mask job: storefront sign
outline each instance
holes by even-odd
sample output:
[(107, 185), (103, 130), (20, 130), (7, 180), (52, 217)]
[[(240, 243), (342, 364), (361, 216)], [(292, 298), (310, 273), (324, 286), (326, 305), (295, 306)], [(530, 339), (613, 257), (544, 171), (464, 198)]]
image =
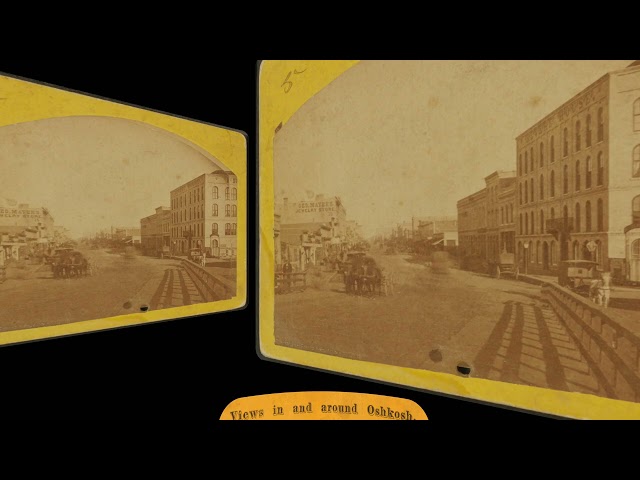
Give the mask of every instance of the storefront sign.
[(17, 217), (28, 218), (42, 218), (42, 209), (29, 209), (7, 208), (0, 208), (0, 217), (11, 218)]
[(306, 213), (329, 212), (335, 212), (335, 202), (331, 201), (326, 201), (324, 202), (299, 202), (297, 205), (296, 213)]

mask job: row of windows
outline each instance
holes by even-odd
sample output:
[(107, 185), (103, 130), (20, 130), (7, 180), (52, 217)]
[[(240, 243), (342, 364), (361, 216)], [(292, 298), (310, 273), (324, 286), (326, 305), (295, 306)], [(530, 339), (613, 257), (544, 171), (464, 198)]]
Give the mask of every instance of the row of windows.
[[(522, 205), (535, 201), (535, 180), (532, 178), (519, 184), (519, 204)], [(587, 190), (592, 187), (593, 179), (593, 164), (591, 156), (586, 158), (584, 165), (584, 185)], [(597, 159), (597, 168), (595, 176), (595, 181), (597, 186), (602, 186), (604, 181), (604, 168), (603, 153), (599, 152)], [(581, 190), (582, 184), (582, 169), (580, 159), (575, 162), (574, 175), (574, 189), (576, 192)], [(562, 189), (564, 194), (569, 193), (569, 166), (565, 164), (563, 167)], [(549, 177), (548, 193), (550, 198), (555, 197), (556, 184), (555, 177), (555, 171), (551, 170)], [(538, 200), (544, 200), (545, 196), (545, 190), (544, 175), (541, 174), (539, 178)], [(638, 160), (634, 162), (634, 169), (637, 168), (640, 177), (640, 146), (636, 147)], [(634, 152), (634, 160), (636, 154)]]
[[(231, 188), (227, 187), (225, 189), (225, 199), (228, 200), (237, 200), (237, 189), (235, 188), (229, 189)], [(218, 199), (219, 197), (219, 191), (217, 186), (212, 188), (212, 199)]]
[(495, 225), (502, 225), (506, 224), (513, 223), (513, 204), (503, 206), (499, 209), (489, 210), (487, 213), (490, 226)]
[[(524, 152), (524, 163), (522, 153), (520, 154), (518, 163), (519, 171), (519, 175), (527, 174), (529, 171), (533, 172), (535, 166), (534, 155), (534, 149), (532, 146), (529, 150)], [(582, 125), (579, 119), (575, 124), (574, 138), (573, 141), (575, 152), (579, 152), (582, 148)], [(633, 102), (633, 130), (640, 133), (640, 97)], [(596, 142), (601, 142), (604, 138), (603, 108), (598, 109), (597, 120)], [(592, 145), (592, 122), (591, 115), (587, 115), (585, 123), (584, 142), (587, 148)], [(633, 156), (633, 177), (640, 177), (640, 145), (634, 149)], [(564, 127), (562, 137), (562, 153), (563, 157), (567, 157), (570, 152), (570, 141), (568, 128)], [(552, 134), (549, 141), (549, 158), (551, 164), (555, 161), (555, 139)], [(545, 145), (543, 141), (539, 145), (539, 159), (538, 166), (543, 168), (544, 164)]]
[[(192, 207), (188, 210), (182, 210), (172, 213), (172, 219), (173, 223), (180, 223), (200, 219), (204, 217), (204, 205), (199, 205), (201, 206)], [(225, 207), (225, 217), (237, 217), (237, 206), (227, 204)], [(212, 205), (211, 216), (219, 216), (219, 208), (217, 204)]]
[[(225, 224), (225, 235), (236, 235), (237, 233), (237, 224), (233, 223), (233, 224), (229, 223)], [(217, 223), (213, 223), (212, 228), (211, 235), (217, 235), (219, 234), (218, 225)]]
[[(204, 200), (204, 187), (200, 187), (189, 191), (189, 192), (173, 199), (171, 203), (171, 208), (175, 210)], [(237, 189), (235, 188), (225, 187), (225, 200), (237, 200)], [(219, 199), (219, 190), (217, 186), (212, 187), (212, 199)]]
[(500, 208), (501, 222), (501, 224), (506, 224), (513, 223), (513, 204), (510, 204)]
[[(203, 237), (203, 224), (198, 223), (191, 229), (187, 227), (172, 227), (172, 236), (177, 238), (178, 237), (185, 237), (188, 232), (192, 232), (193, 236), (199, 237)], [(225, 223), (225, 235), (237, 235), (237, 223)], [(212, 223), (211, 235), (219, 235), (219, 227), (218, 223)]]
[(200, 188), (192, 189), (190, 191), (172, 199), (171, 204), (171, 209), (176, 209), (181, 208), (204, 199), (204, 188), (202, 185)]
[[(573, 225), (573, 232), (578, 233), (583, 232), (591, 232), (594, 226), (596, 232), (601, 232), (605, 230), (604, 221), (604, 207), (602, 199), (598, 199), (596, 210), (596, 222), (595, 227), (592, 223), (592, 206), (591, 201), (587, 201), (584, 206), (584, 228), (582, 224), (583, 215), (580, 203), (576, 203), (574, 208)], [(519, 235), (547, 234), (547, 230), (545, 222), (545, 215), (544, 210), (540, 210), (538, 216), (538, 222), (536, 222), (535, 212), (525, 213), (521, 213), (519, 217)], [(565, 226), (569, 226), (569, 208), (564, 205), (562, 218)], [(555, 208), (550, 208), (550, 220), (555, 220)]]
[[(533, 146), (529, 150), (524, 150), (524, 163), (522, 152), (519, 156), (518, 166), (520, 175), (526, 174), (535, 170), (535, 150)], [(604, 131), (603, 108), (598, 109), (597, 120), (596, 142), (601, 142), (604, 138)], [(582, 125), (579, 119), (575, 124), (574, 147), (574, 151), (579, 152), (582, 148)], [(591, 115), (587, 115), (585, 128), (584, 137), (586, 147), (591, 147), (593, 136)], [(567, 157), (570, 152), (570, 141), (568, 128), (564, 127), (562, 135), (562, 156)], [(551, 135), (548, 143), (549, 149), (549, 162), (554, 164), (556, 157), (555, 135)], [(545, 164), (545, 146), (544, 142), (540, 142), (538, 150), (538, 167), (543, 167)]]
[[(558, 260), (557, 245), (555, 241), (548, 242), (544, 241), (537, 241), (534, 246), (533, 241), (530, 248), (529, 259), (530, 263), (542, 264), (543, 268), (547, 268), (552, 265), (557, 265)], [(595, 241), (596, 247), (592, 254), (587, 247), (588, 241), (579, 242), (577, 240), (572, 243), (567, 243), (567, 253), (569, 257), (572, 251), (572, 259), (592, 260), (600, 263), (602, 256), (602, 243), (598, 240)], [(524, 249), (522, 243), (518, 243), (519, 257), (524, 260)]]

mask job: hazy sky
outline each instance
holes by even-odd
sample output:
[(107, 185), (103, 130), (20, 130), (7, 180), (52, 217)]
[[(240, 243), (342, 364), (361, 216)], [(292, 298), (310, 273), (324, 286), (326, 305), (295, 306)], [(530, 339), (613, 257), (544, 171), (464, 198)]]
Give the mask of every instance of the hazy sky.
[(593, 61), (556, 61), (363, 61), (348, 70), (302, 106), (277, 134), (274, 143), (274, 167), (276, 200), (286, 196), (292, 201), (306, 199), (309, 192), (341, 196), (347, 211), (347, 217), (363, 224), (367, 235), (380, 228), (388, 229), (398, 222), (410, 220), (411, 216), (456, 215), (456, 201), (484, 187), (484, 178), (496, 170), (515, 170), (517, 136), (606, 73), (627, 67), (633, 60)]
[(171, 133), (142, 123), (109, 117), (88, 117), (55, 118), (0, 127), (0, 196), (36, 207), (48, 207), (56, 224), (66, 227), (76, 236), (94, 233), (99, 229), (115, 226), (139, 227), (141, 218), (155, 213), (155, 207), (170, 206), (170, 191), (199, 175), (220, 168), (180, 137)]

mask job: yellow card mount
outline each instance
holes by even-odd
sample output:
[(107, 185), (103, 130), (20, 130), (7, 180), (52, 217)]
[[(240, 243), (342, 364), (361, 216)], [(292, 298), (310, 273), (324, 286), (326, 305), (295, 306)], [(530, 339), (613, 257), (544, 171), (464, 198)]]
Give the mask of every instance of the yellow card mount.
[(0, 76), (2, 110), (0, 121), (0, 345), (233, 310), (246, 305), (246, 137), (241, 132), (5, 75)]

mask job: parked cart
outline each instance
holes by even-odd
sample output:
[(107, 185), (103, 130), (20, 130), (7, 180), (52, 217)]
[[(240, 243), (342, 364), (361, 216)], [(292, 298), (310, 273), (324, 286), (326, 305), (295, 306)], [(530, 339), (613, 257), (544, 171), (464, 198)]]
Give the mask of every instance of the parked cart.
[(497, 280), (505, 276), (509, 276), (517, 280), (519, 276), (519, 268), (516, 262), (514, 253), (508, 253), (504, 252), (499, 255), (497, 260), (489, 263), (490, 272)]

